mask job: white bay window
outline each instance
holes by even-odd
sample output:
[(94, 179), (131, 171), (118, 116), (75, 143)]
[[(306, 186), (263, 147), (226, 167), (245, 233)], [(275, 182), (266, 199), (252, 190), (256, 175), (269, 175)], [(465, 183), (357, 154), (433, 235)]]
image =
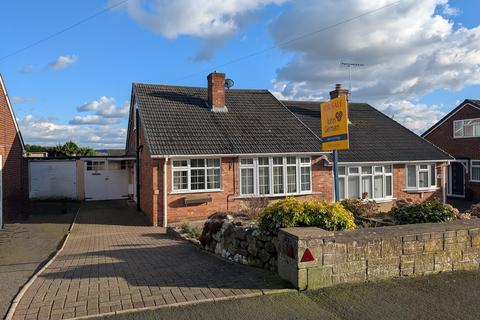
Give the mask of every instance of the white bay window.
[(342, 200), (346, 198), (361, 199), (373, 199), (378, 200), (387, 199), (391, 199), (393, 195), (393, 180), (392, 165), (373, 166), (371, 165), (365, 165), (361, 166), (339, 166), (339, 196)]
[(189, 192), (212, 191), (218, 191), (221, 187), (221, 174), (220, 159), (187, 159), (183, 160), (172, 160), (172, 188), (173, 192)]
[(240, 159), (240, 192), (242, 196), (266, 196), (283, 195), (311, 193), (311, 162), (309, 157), (297, 157), (293, 156), (281, 157), (277, 156), (275, 157), (270, 157), (248, 158)]

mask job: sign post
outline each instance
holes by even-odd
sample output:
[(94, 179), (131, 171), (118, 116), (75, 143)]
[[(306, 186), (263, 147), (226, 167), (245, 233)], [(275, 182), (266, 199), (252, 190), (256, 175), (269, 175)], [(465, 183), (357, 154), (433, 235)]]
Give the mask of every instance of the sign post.
[(345, 150), (349, 149), (348, 117), (347, 97), (346, 95), (342, 95), (329, 101), (321, 104), (321, 121), (322, 151), (333, 151), (334, 171), (335, 201), (339, 201), (340, 199), (338, 161), (338, 150)]

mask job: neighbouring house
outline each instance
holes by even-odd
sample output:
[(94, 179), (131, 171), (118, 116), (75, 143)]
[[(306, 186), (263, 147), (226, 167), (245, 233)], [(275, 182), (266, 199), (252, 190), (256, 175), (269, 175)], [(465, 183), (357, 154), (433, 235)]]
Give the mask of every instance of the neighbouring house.
[(480, 100), (471, 100), (467, 99), (455, 108), (437, 123), (425, 132), (422, 136), (434, 144), (438, 146), (453, 156), (455, 160), (451, 161), (448, 172), (448, 196), (464, 198), (468, 200), (480, 201)]
[[(133, 83), (126, 149), (127, 155), (136, 157), (136, 161), (128, 164), (136, 180), (135, 191), (138, 209), (144, 212), (153, 225), (165, 225), (172, 222), (203, 219), (214, 212), (240, 209), (259, 197), (272, 200), (287, 196), (312, 197), (321, 200), (334, 200), (331, 153), (321, 151), (319, 102), (278, 101), (268, 90), (225, 89), (225, 74), (213, 72), (207, 78), (209, 84), (206, 88)], [(371, 198), (389, 203), (398, 198), (426, 199), (434, 197), (442, 198), (442, 170), (452, 158), (447, 154), (367, 104), (350, 104), (351, 151), (341, 151), (341, 197)], [(338, 87), (330, 93), (334, 97), (348, 92)]]
[(2, 76), (0, 74), (0, 177), (0, 227), (5, 219), (12, 219), (19, 216), (26, 203), (28, 194), (27, 185), (28, 182), (26, 162), (23, 157), (24, 151), (23, 141), (7, 92)]

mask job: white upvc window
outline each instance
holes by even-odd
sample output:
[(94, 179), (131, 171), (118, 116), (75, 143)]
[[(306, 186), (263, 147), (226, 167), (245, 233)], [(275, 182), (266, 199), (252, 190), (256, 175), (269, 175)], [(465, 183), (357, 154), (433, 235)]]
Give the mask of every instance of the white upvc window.
[(311, 193), (312, 189), (311, 168), (311, 157), (281, 156), (270, 157), (269, 156), (254, 158), (240, 158), (240, 196), (275, 196)]
[(221, 160), (216, 158), (214, 159), (176, 159), (172, 160), (172, 192), (189, 192), (212, 191), (219, 191), (221, 188)]
[(343, 200), (344, 198), (365, 199), (373, 199), (377, 200), (390, 199), (393, 197), (393, 170), (392, 165), (364, 165), (360, 166), (339, 166), (339, 198)]
[(480, 160), (471, 160), (471, 167), (470, 174), (471, 172), (470, 181), (475, 182), (480, 182)]
[(453, 124), (453, 134), (454, 138), (480, 137), (480, 118), (475, 119), (455, 120)]
[(432, 189), (437, 187), (436, 179), (436, 164), (406, 164), (406, 190), (419, 190)]

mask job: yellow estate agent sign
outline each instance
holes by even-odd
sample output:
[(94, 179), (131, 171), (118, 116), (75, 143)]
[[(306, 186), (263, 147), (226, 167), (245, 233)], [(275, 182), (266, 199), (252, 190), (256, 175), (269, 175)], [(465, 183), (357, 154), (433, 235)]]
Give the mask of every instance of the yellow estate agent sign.
[(344, 150), (349, 149), (348, 120), (347, 95), (343, 95), (321, 104), (321, 116), (322, 142), (322, 150), (325, 151)]

